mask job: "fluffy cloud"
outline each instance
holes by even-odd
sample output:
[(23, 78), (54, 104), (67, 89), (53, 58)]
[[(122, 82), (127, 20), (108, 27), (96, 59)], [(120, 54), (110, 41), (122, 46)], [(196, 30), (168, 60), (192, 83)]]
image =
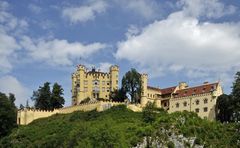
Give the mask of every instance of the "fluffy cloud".
[(109, 70), (110, 66), (114, 65), (112, 63), (104, 62), (99, 64), (99, 69), (104, 72), (109, 72)]
[[(189, 7), (184, 4), (183, 10), (170, 14), (165, 20), (156, 21), (142, 29), (142, 30), (139, 34), (128, 36), (127, 40), (118, 43), (118, 49), (115, 56), (119, 59), (126, 59), (138, 65), (153, 76), (159, 76), (165, 74), (177, 72), (189, 77), (199, 78), (202, 77), (219, 76), (219, 73), (226, 73), (236, 68), (240, 68), (240, 63), (239, 59), (240, 55), (240, 23), (227, 23), (229, 22), (222, 23), (200, 22), (196, 15), (187, 15), (185, 7)], [(223, 15), (223, 9), (217, 11), (222, 12), (221, 15)], [(210, 14), (208, 11), (206, 16)]]
[(8, 35), (3, 31), (0, 31), (0, 73), (4, 73), (8, 72), (12, 69), (12, 65), (9, 58), (10, 57), (14, 54), (15, 50), (17, 50), (19, 47), (17, 43), (16, 42), (15, 38), (12, 37)]
[(43, 61), (51, 65), (61, 65), (63, 66), (72, 65), (74, 59), (84, 58), (84, 59), (89, 57), (89, 56), (102, 49), (106, 47), (106, 45), (104, 44), (98, 43), (94, 43), (86, 45), (83, 44), (79, 42), (75, 42), (71, 43), (66, 40), (61, 40), (57, 39), (51, 40), (43, 40), (43, 39), (35, 41), (25, 36), (23, 39), (20, 44), (26, 49), (31, 58), (37, 61)]
[(122, 0), (120, 1), (116, 0), (116, 3), (120, 5), (124, 10), (128, 10), (133, 12), (147, 19), (151, 19), (155, 18), (155, 17), (160, 14), (158, 14), (159, 10), (159, 6), (157, 2), (154, 0)]
[(0, 78), (0, 92), (7, 93), (5, 94), (11, 93), (15, 94), (16, 99), (15, 103), (18, 107), (20, 104), (24, 104), (25, 105), (27, 99), (29, 99), (31, 91), (19, 82), (15, 77), (8, 75), (6, 76), (4, 76)]
[(178, 3), (180, 7), (183, 7), (183, 11), (181, 11), (185, 13), (185, 15), (186, 15), (194, 17), (202, 17), (213, 18), (217, 18), (221, 17), (225, 15), (233, 14), (236, 10), (236, 7), (235, 7), (231, 5), (227, 6), (220, 2), (221, 1), (215, 0), (180, 0)]
[(99, 0), (97, 1), (92, 1), (90, 4), (82, 6), (76, 7), (69, 7), (64, 9), (62, 13), (63, 17), (64, 17), (70, 20), (70, 22), (74, 23), (81, 22), (79, 23), (86, 22), (92, 20), (94, 20), (97, 14), (101, 14), (101, 13), (105, 12), (105, 11), (107, 7), (107, 3), (104, 1)]
[(24, 20), (18, 19), (12, 15), (8, 12), (9, 4), (6, 2), (0, 1), (0, 73), (5, 73), (9, 72), (12, 68), (12, 60), (13, 62), (16, 56), (15, 52), (20, 49), (20, 47), (17, 42), (15, 38), (16, 35), (21, 33), (28, 25), (26, 21)]

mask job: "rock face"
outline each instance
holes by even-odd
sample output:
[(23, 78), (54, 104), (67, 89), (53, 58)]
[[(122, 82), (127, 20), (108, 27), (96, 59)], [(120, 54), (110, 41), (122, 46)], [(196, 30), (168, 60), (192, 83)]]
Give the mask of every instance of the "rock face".
[(196, 137), (187, 137), (189, 138), (182, 136), (184, 135), (178, 135), (173, 132), (174, 131), (162, 129), (163, 130), (159, 131), (167, 137), (166, 139), (161, 137), (154, 137), (156, 138), (148, 137), (144, 137), (144, 138), (141, 144), (140, 142), (136, 147), (132, 147), (135, 148), (145, 148), (149, 146), (149, 145), (153, 147), (160, 148), (165, 148), (170, 147), (169, 144), (170, 143), (171, 143), (173, 147), (173, 144), (175, 148), (184, 148), (188, 147), (195, 148), (204, 148), (202, 147), (204, 146), (195, 144)]

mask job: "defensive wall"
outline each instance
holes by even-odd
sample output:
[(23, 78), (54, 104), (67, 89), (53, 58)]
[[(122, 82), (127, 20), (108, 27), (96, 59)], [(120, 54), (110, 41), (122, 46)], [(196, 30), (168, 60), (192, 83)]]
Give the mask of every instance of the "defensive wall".
[(71, 113), (75, 111), (89, 111), (93, 110), (102, 111), (106, 110), (114, 106), (122, 104), (126, 104), (122, 102), (102, 101), (94, 101), (96, 102), (84, 103), (86, 104), (81, 104), (74, 106), (67, 107), (59, 109), (56, 109), (52, 111), (39, 110), (35, 109), (25, 109), (27, 108), (18, 111), (17, 118), (17, 124), (22, 125), (26, 125), (37, 119), (42, 118), (48, 117), (58, 113), (59, 114), (66, 114)]

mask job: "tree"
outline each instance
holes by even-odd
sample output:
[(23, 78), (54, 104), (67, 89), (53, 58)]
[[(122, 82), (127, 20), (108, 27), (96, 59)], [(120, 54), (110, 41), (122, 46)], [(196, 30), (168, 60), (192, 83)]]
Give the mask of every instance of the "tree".
[(233, 103), (231, 95), (228, 95), (224, 94), (220, 96), (219, 96), (216, 103), (216, 116), (217, 120), (222, 121), (220, 122), (225, 122), (230, 121), (233, 113)]
[(26, 108), (30, 108), (28, 100), (26, 102)]
[(233, 111), (233, 115), (234, 117), (232, 118), (236, 118), (234, 120), (240, 121), (240, 72), (237, 72), (235, 76), (235, 81), (233, 82), (232, 91), (231, 96), (232, 94)]
[(125, 102), (123, 101), (127, 98), (126, 93), (123, 89), (124, 88), (122, 88), (118, 90), (114, 90), (113, 92), (110, 92), (110, 98), (112, 101), (123, 102)]
[(35, 108), (45, 110), (50, 110), (51, 108), (50, 101), (51, 97), (50, 84), (49, 82), (45, 82), (43, 87), (40, 86), (38, 90), (33, 92), (33, 95), (31, 99), (35, 102)]
[(9, 94), (9, 99), (12, 105), (15, 106), (15, 103), (14, 103), (16, 99), (14, 94), (10, 93)]
[(62, 108), (65, 102), (64, 97), (61, 95), (65, 94), (62, 92), (64, 91), (62, 87), (58, 83), (54, 83), (52, 91), (50, 103), (51, 109), (60, 108)]
[(155, 121), (156, 119), (156, 113), (157, 109), (155, 103), (149, 102), (148, 101), (146, 105), (143, 109), (143, 120), (148, 123), (151, 123)]
[(17, 112), (14, 102), (11, 101), (15, 100), (13, 98), (14, 95), (12, 94), (8, 97), (3, 93), (0, 92), (0, 137), (7, 135), (15, 126), (16, 128), (16, 121), (17, 115), (16, 110)]
[(140, 74), (135, 70), (137, 69), (131, 69), (131, 70), (127, 72), (124, 76), (122, 80), (122, 87), (123, 91), (130, 95), (131, 99), (131, 102), (135, 103), (139, 103), (140, 101), (142, 89), (141, 78), (141, 74)]
[(21, 103), (19, 107), (21, 110), (24, 109), (24, 107)]

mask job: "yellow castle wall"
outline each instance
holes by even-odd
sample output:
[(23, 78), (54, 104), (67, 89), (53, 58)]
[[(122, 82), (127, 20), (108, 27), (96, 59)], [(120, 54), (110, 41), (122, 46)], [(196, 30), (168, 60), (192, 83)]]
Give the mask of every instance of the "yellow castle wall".
[(123, 104), (125, 103), (120, 102), (102, 101), (98, 101), (96, 102), (95, 102), (73, 106), (63, 108), (54, 110), (55, 111), (45, 111), (30, 109), (19, 110), (17, 116), (17, 124), (22, 125), (26, 125), (37, 119), (42, 118), (48, 117), (58, 113), (61, 114), (66, 114), (71, 113), (75, 111), (90, 111), (92, 110), (103, 111), (117, 105)]

